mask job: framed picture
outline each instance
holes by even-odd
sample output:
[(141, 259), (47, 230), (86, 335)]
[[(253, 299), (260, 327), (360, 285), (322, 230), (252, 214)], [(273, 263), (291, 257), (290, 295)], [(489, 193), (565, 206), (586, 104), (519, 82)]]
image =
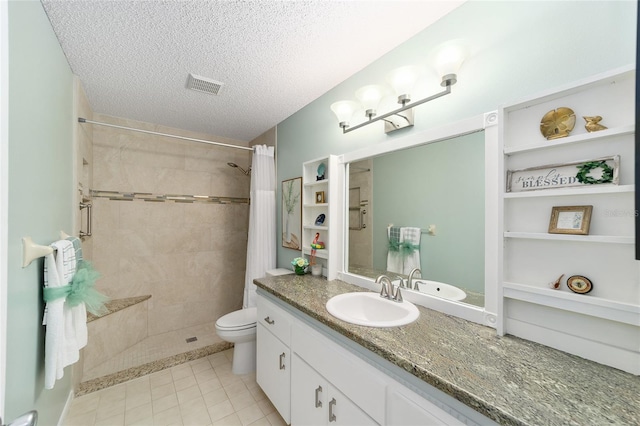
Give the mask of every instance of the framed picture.
[(297, 250), (301, 250), (302, 214), (301, 194), (302, 186), (302, 177), (282, 181), (282, 246), (286, 248)]
[(552, 207), (552, 210), (548, 232), (555, 234), (565, 234), (588, 235), (592, 211), (593, 206), (589, 205), (584, 206), (558, 206)]
[(325, 193), (324, 191), (320, 191), (315, 193), (315, 200), (316, 204), (326, 203), (325, 202)]
[(583, 186), (589, 186), (595, 184), (612, 184), (617, 185), (619, 181), (619, 164), (620, 156), (614, 156), (575, 162), (534, 167), (518, 170), (507, 170), (507, 181), (506, 192), (516, 192), (557, 188)]

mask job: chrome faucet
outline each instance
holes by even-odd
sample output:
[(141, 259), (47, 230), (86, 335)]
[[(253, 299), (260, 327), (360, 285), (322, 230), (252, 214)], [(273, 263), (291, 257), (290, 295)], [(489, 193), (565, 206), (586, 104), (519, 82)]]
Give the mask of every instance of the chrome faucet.
[(398, 302), (402, 302), (403, 300), (399, 284), (396, 288), (391, 282), (390, 278), (385, 275), (381, 275), (376, 279), (376, 283), (381, 284), (380, 297), (390, 300)]
[(419, 288), (417, 282), (412, 286), (413, 277), (416, 272), (420, 274), (421, 277), (421, 271), (419, 268), (415, 268), (411, 270), (408, 277), (407, 286), (410, 289), (419, 290)]
[(380, 293), (380, 297), (388, 299), (390, 299), (391, 296), (392, 286), (391, 280), (385, 275), (382, 275), (378, 276), (375, 282), (382, 285)]

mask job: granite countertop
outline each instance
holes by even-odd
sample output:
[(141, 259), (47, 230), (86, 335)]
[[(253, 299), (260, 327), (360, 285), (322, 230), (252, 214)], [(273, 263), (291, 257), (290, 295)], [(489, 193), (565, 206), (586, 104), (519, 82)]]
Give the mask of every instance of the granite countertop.
[(413, 323), (402, 327), (388, 328), (375, 328), (353, 325), (331, 316), (324, 306), (332, 296), (348, 292), (368, 290), (337, 280), (330, 281), (310, 276), (285, 275), (254, 280), (257, 286), (334, 330), (497, 422), (509, 425), (640, 425), (640, 377), (526, 340), (511, 336), (499, 337), (494, 329), (419, 306), (420, 318)]

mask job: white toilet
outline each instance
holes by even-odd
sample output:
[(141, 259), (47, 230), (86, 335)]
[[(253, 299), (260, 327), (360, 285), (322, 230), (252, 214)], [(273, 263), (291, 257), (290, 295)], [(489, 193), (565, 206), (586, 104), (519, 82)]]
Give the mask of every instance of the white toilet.
[[(234, 343), (234, 352), (232, 364), (232, 372), (239, 375), (251, 373), (256, 370), (256, 332), (257, 308), (251, 307), (229, 313), (219, 318), (216, 322), (216, 333), (223, 340)], [(279, 268), (266, 271), (266, 276), (273, 276), (290, 274), (294, 271), (287, 269)]]

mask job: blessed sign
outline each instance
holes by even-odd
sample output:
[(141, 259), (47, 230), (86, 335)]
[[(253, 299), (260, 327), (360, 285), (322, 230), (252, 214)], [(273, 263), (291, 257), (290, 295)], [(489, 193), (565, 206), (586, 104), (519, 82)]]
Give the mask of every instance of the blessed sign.
[(617, 185), (619, 181), (618, 173), (619, 163), (619, 156), (614, 156), (592, 160), (530, 168), (519, 170), (507, 171), (507, 192), (517, 192), (533, 190), (579, 186), (588, 186), (592, 184), (599, 184), (608, 183)]

